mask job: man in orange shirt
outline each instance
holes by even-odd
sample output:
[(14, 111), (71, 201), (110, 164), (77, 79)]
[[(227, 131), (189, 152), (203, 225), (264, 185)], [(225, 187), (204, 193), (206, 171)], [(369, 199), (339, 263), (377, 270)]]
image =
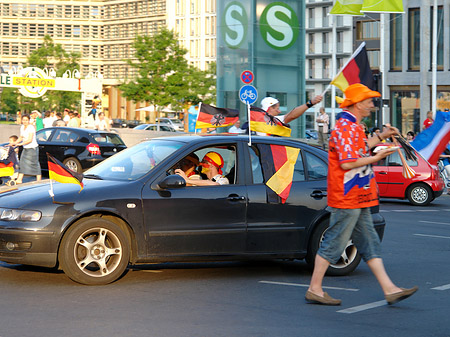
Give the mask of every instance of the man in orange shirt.
[(315, 265), (310, 285), (305, 297), (308, 302), (327, 305), (340, 305), (342, 301), (331, 297), (322, 289), (322, 282), (326, 271), (330, 265), (338, 261), (348, 242), (352, 238), (359, 252), (374, 274), (380, 284), (388, 303), (392, 304), (411, 296), (418, 288), (405, 289), (397, 287), (391, 280), (385, 270), (380, 254), (380, 240), (374, 228), (370, 211), (370, 207), (378, 205), (378, 192), (371, 164), (380, 160), (392, 153), (391, 149), (381, 150), (371, 157), (369, 150), (383, 140), (399, 132), (396, 128), (387, 125), (383, 132), (367, 139), (363, 129), (360, 124), (362, 119), (369, 116), (374, 107), (372, 99), (381, 95), (358, 83), (350, 86), (345, 90), (345, 99), (340, 106), (344, 110), (331, 135), (329, 142), (328, 199), (328, 204), (331, 208), (330, 224), (315, 258)]

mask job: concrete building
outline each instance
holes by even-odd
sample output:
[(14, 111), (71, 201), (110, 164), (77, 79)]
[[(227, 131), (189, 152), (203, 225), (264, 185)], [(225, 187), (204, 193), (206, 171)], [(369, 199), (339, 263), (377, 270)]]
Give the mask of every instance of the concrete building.
[(55, 43), (62, 45), (67, 52), (80, 52), (81, 75), (84, 77), (90, 74), (102, 74), (104, 87), (102, 101), (104, 110), (111, 118), (142, 119), (143, 115), (135, 113), (136, 106), (122, 97), (117, 87), (123, 80), (134, 75), (134, 70), (123, 60), (133, 58), (132, 44), (136, 35), (153, 35), (160, 27), (165, 26), (177, 32), (184, 47), (189, 50), (188, 61), (201, 69), (206, 69), (209, 63), (215, 60), (215, 0), (54, 0), (40, 1), (36, 0), (20, 1), (12, 1), (0, 0), (0, 41), (1, 65), (6, 70), (25, 64), (29, 54), (40, 47), (45, 35), (50, 35)]

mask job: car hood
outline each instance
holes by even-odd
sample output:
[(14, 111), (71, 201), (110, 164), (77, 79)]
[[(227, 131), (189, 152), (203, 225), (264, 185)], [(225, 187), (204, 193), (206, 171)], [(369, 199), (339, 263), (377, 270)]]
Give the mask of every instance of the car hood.
[[(54, 203), (72, 203), (83, 202), (94, 199), (100, 200), (106, 195), (113, 195), (125, 188), (125, 184), (129, 186), (130, 182), (125, 182), (105, 180), (101, 180), (83, 179), (84, 188), (80, 191), (80, 186), (76, 184), (52, 182), (53, 188), (53, 199)], [(50, 194), (51, 185), (49, 179), (45, 179), (40, 182), (31, 182), (13, 186), (0, 186), (0, 208), (19, 208), (17, 209), (28, 208), (39, 209), (53, 200)]]

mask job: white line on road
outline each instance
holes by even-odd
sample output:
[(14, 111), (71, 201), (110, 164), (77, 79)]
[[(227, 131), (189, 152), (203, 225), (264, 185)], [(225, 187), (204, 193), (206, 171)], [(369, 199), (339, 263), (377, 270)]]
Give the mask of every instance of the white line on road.
[[(271, 284), (289, 286), (304, 287), (308, 288), (309, 286), (309, 284), (305, 284), (289, 283), (283, 282), (265, 281), (259, 281), (259, 283)], [(323, 286), (324, 289), (341, 290), (349, 291), (353, 291), (354, 292), (359, 291), (359, 289), (349, 288), (331, 287)]]
[(428, 221), (420, 221), (418, 222), (433, 224), (449, 225), (450, 225), (450, 223), (446, 222), (442, 222)]
[(384, 300), (380, 301), (379, 301), (362, 305), (353, 307), (350, 308), (337, 311), (339, 313), (351, 314), (378, 307), (386, 305), (388, 303)]
[(416, 236), (428, 237), (435, 238), (439, 238), (450, 239), (450, 237), (448, 236), (431, 235), (422, 234), (412, 234)]
[(431, 290), (446, 290), (450, 289), (450, 284), (446, 284), (448, 285), (438, 286), (440, 287), (431, 288)]

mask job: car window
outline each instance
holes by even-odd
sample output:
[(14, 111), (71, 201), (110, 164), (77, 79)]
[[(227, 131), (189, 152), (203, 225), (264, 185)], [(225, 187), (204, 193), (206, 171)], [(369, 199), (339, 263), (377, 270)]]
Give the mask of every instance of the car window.
[(120, 180), (134, 180), (138, 179), (146, 174), (156, 167), (161, 162), (185, 144), (177, 141), (172, 141), (157, 139), (152, 139), (151, 141), (140, 143), (132, 147), (120, 152), (96, 165), (92, 168), (85, 172), (85, 175), (94, 175), (103, 179)]
[(161, 125), (160, 127), (160, 131), (169, 131), (170, 133), (171, 129), (170, 127)]
[(307, 151), (305, 151), (305, 156), (306, 164), (308, 175), (308, 180), (320, 180), (327, 179), (328, 167), (327, 163), (321, 159), (317, 156)]
[(252, 170), (253, 184), (261, 184), (264, 182), (262, 168), (260, 161), (260, 155), (258, 149), (254, 146), (253, 146), (249, 148), (251, 160)]
[(112, 133), (99, 133), (97, 134), (92, 134), (92, 135), (96, 142), (97, 142), (101, 145), (103, 144), (124, 145), (124, 143), (120, 136)]
[(45, 129), (38, 131), (36, 134), (36, 140), (39, 141), (43, 142), (48, 141), (49, 138), (53, 131), (54, 130), (50, 130)]
[[(62, 143), (69, 142), (73, 132), (69, 130), (61, 129), (56, 129), (55, 132), (54, 136), (52, 138), (52, 142), (60, 142)], [(75, 137), (77, 137), (76, 134)]]
[[(388, 166), (403, 166), (402, 162), (399, 155), (398, 151), (394, 151), (388, 158)], [(414, 166), (418, 166), (418, 162), (416, 161), (410, 160), (406, 160), (408, 165), (412, 167)], [(405, 155), (404, 149), (403, 148), (399, 150), (401, 151), (404, 158), (406, 158)]]
[(302, 151), (300, 150), (296, 163), (294, 168), (293, 179), (294, 182), (299, 181), (304, 181), (306, 180), (305, 176), (305, 172), (302, 155)]

